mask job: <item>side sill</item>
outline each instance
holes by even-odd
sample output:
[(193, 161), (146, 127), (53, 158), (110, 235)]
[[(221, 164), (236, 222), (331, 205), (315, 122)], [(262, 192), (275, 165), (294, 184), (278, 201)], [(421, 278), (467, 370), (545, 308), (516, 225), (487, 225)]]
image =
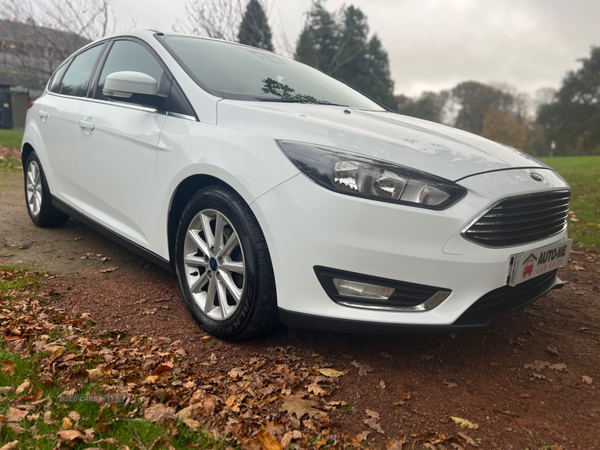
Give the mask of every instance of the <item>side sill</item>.
[(171, 272), (175, 272), (169, 261), (137, 244), (100, 224), (53, 196), (52, 197), (52, 205), (59, 210), (103, 235), (114, 241), (118, 244), (157, 265)]

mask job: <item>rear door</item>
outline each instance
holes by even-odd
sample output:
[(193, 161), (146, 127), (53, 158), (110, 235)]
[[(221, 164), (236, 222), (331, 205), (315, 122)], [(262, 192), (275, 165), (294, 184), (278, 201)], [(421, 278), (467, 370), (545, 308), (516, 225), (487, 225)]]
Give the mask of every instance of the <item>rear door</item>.
[(49, 93), (41, 97), (35, 102), (32, 113), (42, 141), (37, 149), (47, 176), (52, 194), (74, 207), (79, 204), (79, 191), (75, 163), (75, 157), (80, 131), (78, 113), (83, 104), (97, 63), (105, 48), (106, 44), (102, 43), (82, 52), (59, 68), (51, 80), (49, 87)]
[[(152, 250), (157, 237), (155, 222), (157, 215), (154, 188), (159, 136), (167, 114), (158, 103), (168, 95), (172, 83), (164, 72), (162, 63), (143, 42), (131, 39), (114, 40), (101, 66), (98, 79), (91, 98), (79, 109), (80, 131), (80, 143), (76, 151), (77, 177), (81, 192), (82, 210), (92, 219), (142, 247)], [(154, 78), (159, 84), (160, 97), (134, 96), (129, 99), (114, 99), (103, 95), (104, 82), (109, 74), (121, 71), (142, 72)]]

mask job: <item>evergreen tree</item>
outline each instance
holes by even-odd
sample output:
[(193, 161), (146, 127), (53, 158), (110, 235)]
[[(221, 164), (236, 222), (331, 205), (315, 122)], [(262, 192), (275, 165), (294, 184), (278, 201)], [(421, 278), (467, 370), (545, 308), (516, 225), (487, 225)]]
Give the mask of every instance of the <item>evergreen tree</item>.
[(581, 59), (582, 66), (578, 71), (569, 72), (565, 78), (554, 102), (541, 106), (538, 115), (538, 123), (545, 128), (548, 139), (556, 142), (558, 155), (600, 155), (600, 47), (592, 47), (590, 57)]
[(325, 9), (320, 1), (314, 1), (304, 28), (298, 40), (295, 59), (316, 68), (356, 89), (377, 101), (395, 110), (396, 103), (393, 97), (393, 82), (390, 77), (388, 56), (377, 36), (370, 37), (367, 19), (360, 9), (350, 6), (342, 9), (335, 17)]
[(265, 13), (259, 0), (250, 0), (247, 5), (246, 10), (241, 23), (238, 35), (238, 41), (243, 44), (272, 51), (274, 50), (272, 43), (272, 33)]

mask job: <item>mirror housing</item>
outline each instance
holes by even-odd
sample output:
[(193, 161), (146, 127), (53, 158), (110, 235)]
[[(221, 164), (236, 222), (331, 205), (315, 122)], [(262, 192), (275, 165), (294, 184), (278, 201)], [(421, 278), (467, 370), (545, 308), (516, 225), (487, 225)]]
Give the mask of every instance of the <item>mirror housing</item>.
[(158, 93), (158, 82), (152, 77), (144, 73), (131, 71), (122, 71), (120, 72), (115, 72), (107, 76), (105, 82), (103, 89), (103, 94), (108, 97), (125, 98), (129, 98), (134, 94), (138, 94), (156, 96)]

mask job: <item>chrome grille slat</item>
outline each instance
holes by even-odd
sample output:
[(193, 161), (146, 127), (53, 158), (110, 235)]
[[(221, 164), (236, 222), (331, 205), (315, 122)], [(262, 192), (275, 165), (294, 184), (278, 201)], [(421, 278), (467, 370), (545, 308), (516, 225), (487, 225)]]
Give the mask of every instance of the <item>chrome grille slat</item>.
[(474, 233), (492, 233), (496, 232), (519, 231), (529, 229), (544, 227), (549, 227), (554, 223), (564, 223), (567, 217), (565, 214), (561, 217), (544, 219), (544, 223), (539, 223), (542, 219), (522, 223), (528, 223), (531, 225), (525, 226), (514, 226), (514, 223), (506, 224), (506, 226), (500, 227), (496, 224), (496, 228), (491, 228), (487, 226), (479, 224), (472, 226), (469, 232)]
[(559, 233), (565, 229), (567, 225), (570, 195), (569, 191), (561, 190), (504, 199), (497, 203), (461, 233), (467, 240), (490, 247), (508, 247), (538, 241)]
[[(529, 218), (523, 219), (522, 216), (514, 216), (520, 218), (517, 220), (499, 220), (495, 218), (493, 222), (488, 220), (488, 215), (478, 221), (475, 226), (483, 226), (506, 225), (510, 225), (528, 222), (532, 221), (542, 220), (540, 219), (533, 219)], [(563, 209), (565, 210), (561, 210), (548, 215), (547, 218), (557, 217), (566, 218), (568, 215), (568, 208)]]

